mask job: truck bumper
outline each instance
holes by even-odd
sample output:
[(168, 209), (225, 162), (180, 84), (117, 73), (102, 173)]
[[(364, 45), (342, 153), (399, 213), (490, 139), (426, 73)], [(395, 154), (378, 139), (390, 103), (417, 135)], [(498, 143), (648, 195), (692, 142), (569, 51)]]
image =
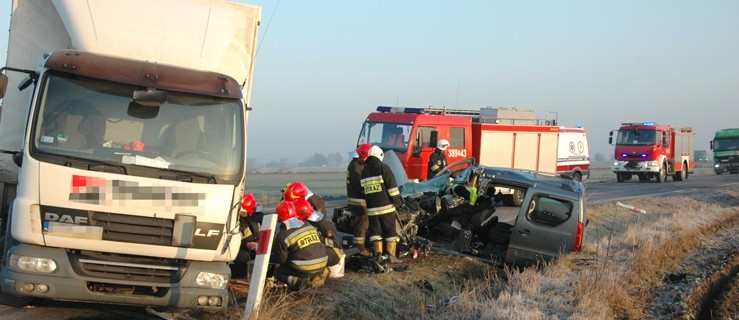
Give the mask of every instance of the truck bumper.
[(739, 162), (733, 163), (729, 162), (726, 162), (722, 163), (715, 163), (714, 167), (714, 171), (718, 174), (724, 173), (726, 172), (735, 173), (739, 172)]
[(659, 162), (655, 161), (616, 161), (612, 167), (612, 171), (615, 173), (658, 173), (661, 167)]
[[(184, 270), (177, 272), (183, 276), (168, 283), (161, 283), (92, 277), (78, 273), (79, 265), (72, 266), (65, 249), (44, 247), (25, 244), (20, 244), (10, 249), (10, 253), (22, 256), (42, 257), (53, 259), (58, 267), (52, 273), (25, 272), (11, 269), (6, 262), (2, 270), (2, 291), (8, 294), (40, 298), (101, 303), (188, 308), (202, 308), (214, 310), (226, 309), (229, 300), (227, 287), (217, 289), (196, 286), (195, 279), (200, 271), (230, 274), (229, 268), (226, 263), (191, 261)], [(210, 306), (207, 301), (211, 296), (213, 301), (220, 301)], [(197, 304), (200, 297), (201, 304)]]

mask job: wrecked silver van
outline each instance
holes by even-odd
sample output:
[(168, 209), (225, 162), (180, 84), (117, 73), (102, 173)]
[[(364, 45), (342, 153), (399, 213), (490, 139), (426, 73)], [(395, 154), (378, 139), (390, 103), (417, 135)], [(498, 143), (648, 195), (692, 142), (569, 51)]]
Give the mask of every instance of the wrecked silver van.
[[(455, 177), (450, 173), (446, 178), (449, 183), (437, 191), (429, 190), (418, 193), (424, 183), (438, 184), (441, 177), (422, 183), (408, 182), (401, 187), (405, 201), (413, 199), (422, 211), (414, 220), (418, 227), (417, 235), (433, 241), (435, 250), (450, 250), (474, 256), (492, 263), (504, 262), (511, 265), (528, 265), (541, 260), (547, 260), (565, 253), (582, 250), (587, 220), (582, 183), (565, 178), (512, 169), (496, 168), (473, 164)], [(519, 207), (503, 207), (500, 189), (513, 189), (523, 193), (523, 204)], [(465, 190), (476, 192), (475, 202), (470, 204), (470, 197), (463, 195)], [(460, 188), (465, 188), (460, 192), (454, 192)]]

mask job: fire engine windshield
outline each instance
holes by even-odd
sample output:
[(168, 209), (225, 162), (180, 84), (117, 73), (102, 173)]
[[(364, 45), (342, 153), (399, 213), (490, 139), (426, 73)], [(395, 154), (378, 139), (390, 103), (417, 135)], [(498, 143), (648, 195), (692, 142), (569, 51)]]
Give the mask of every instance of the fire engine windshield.
[(358, 145), (366, 143), (379, 146), (386, 151), (391, 150), (402, 153), (406, 153), (408, 148), (408, 144), (410, 133), (412, 128), (411, 125), (407, 125), (394, 123), (370, 122), (369, 121), (364, 123), (358, 141)]
[(159, 105), (144, 105), (133, 102), (134, 91), (146, 88), (57, 73), (42, 79), (36, 111), (33, 116), (31, 150), (31, 155), (38, 160), (77, 168), (183, 181), (236, 184), (240, 181), (243, 170), (244, 109), (240, 100), (219, 98), (175, 92), (166, 92), (166, 102)]
[(633, 130), (620, 130), (618, 133), (617, 145), (654, 145), (656, 142), (656, 131), (647, 129), (637, 129)]

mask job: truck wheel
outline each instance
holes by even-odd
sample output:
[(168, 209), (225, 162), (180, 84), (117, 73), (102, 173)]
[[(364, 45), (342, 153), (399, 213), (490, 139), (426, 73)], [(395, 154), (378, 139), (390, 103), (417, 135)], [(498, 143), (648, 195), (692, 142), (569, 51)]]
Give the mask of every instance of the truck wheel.
[(647, 174), (641, 173), (639, 174), (638, 175), (639, 181), (648, 181), (650, 178)]
[(620, 173), (616, 173), (617, 182), (622, 183), (620, 182), (624, 182), (624, 179), (622, 174)]
[(667, 177), (668, 173), (667, 170), (666, 165), (663, 164), (663, 166), (661, 168), (657, 178), (659, 183), (663, 183), (666, 182)]

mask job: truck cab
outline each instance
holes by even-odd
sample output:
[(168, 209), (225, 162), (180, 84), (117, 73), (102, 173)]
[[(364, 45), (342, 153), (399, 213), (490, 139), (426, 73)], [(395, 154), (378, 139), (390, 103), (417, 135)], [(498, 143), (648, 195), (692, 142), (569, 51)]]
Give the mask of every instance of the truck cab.
[(362, 127), (357, 145), (366, 143), (379, 146), (385, 151), (395, 151), (403, 164), (409, 179), (423, 180), (427, 179), (428, 159), (435, 150), (437, 142), (443, 138), (451, 142), (446, 152), (447, 162), (452, 163), (472, 156), (472, 148), (471, 118), (444, 114), (441, 110), (428, 112), (429, 109), (413, 108), (397, 108), (379, 106), (376, 111), (369, 114)]
[(717, 131), (714, 138), (710, 143), (710, 146), (713, 151), (714, 165), (714, 170), (716, 174), (722, 174), (728, 172), (732, 174), (739, 173), (739, 128), (733, 128), (731, 129), (725, 129)]
[(676, 129), (668, 125), (659, 125), (654, 122), (645, 122), (643, 123), (623, 123), (619, 129), (610, 132), (609, 144), (614, 145), (614, 163), (611, 170), (616, 174), (618, 183), (632, 179), (632, 175), (636, 175), (640, 181), (647, 181), (654, 177), (660, 183), (665, 181), (668, 175), (673, 175), (673, 180), (678, 181), (687, 179), (688, 172), (694, 165), (694, 131), (690, 128)]

